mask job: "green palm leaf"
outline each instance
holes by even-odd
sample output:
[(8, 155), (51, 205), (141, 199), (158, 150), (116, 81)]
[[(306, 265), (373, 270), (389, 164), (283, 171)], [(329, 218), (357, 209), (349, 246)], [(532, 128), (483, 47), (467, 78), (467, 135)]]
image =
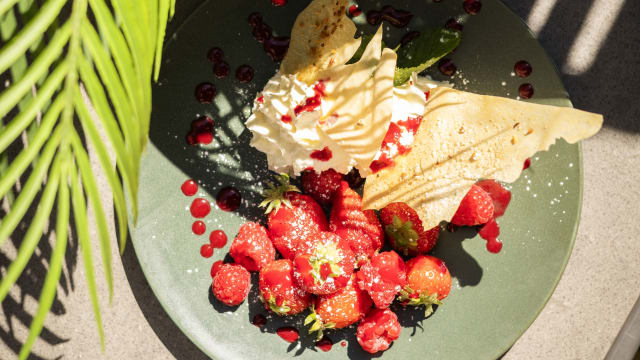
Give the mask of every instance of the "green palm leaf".
[[(34, 342), (39, 335), (54, 299), (63, 264), (70, 224), (75, 227), (87, 276), (87, 284), (102, 345), (104, 341), (91, 247), (87, 211), (90, 206), (93, 212), (110, 301), (113, 293), (113, 280), (111, 267), (111, 242), (105, 213), (85, 143), (90, 144), (111, 190), (119, 230), (120, 250), (124, 250), (127, 233), (127, 221), (130, 210), (133, 220), (137, 219), (137, 190), (141, 156), (147, 142), (151, 109), (151, 81), (158, 78), (166, 26), (175, 9), (175, 0), (47, 0), (40, 5), (33, 0), (0, 0), (0, 35), (4, 44), (0, 49), (0, 74), (11, 76), (12, 84), (0, 93), (0, 197), (8, 200), (11, 209), (0, 221), (0, 246), (13, 234), (21, 221), (30, 223), (15, 258), (0, 281), (0, 303), (4, 299), (23, 271), (43, 235), (43, 231), (52, 211), (56, 207), (56, 238), (47, 273), (29, 334), (19, 354), (20, 359), (27, 358)], [(23, 218), (29, 209), (36, 207), (34, 199), (39, 199), (34, 218)], [(14, 156), (10, 156), (8, 149), (23, 148)], [(15, 191), (17, 182), (23, 183), (20, 192)], [(115, 158), (110, 158), (110, 148)]]

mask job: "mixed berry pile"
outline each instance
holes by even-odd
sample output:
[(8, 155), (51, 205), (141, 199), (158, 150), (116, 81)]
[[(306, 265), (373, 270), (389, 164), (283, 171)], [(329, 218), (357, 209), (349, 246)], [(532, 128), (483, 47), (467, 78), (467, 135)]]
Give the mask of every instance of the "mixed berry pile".
[[(251, 286), (250, 272), (259, 272), (259, 296), (266, 310), (281, 316), (290, 316), (309, 310), (303, 325), (320, 340), (325, 330), (344, 328), (357, 323), (357, 341), (366, 352), (373, 353), (386, 350), (400, 334), (401, 327), (397, 316), (389, 307), (395, 300), (404, 306), (424, 306), (426, 317), (448, 296), (451, 289), (451, 278), (448, 268), (441, 259), (428, 254), (438, 242), (440, 226), (425, 230), (416, 211), (404, 203), (391, 203), (379, 211), (363, 210), (360, 196), (350, 185), (349, 178), (330, 169), (319, 174), (307, 169), (301, 177), (303, 193), (290, 183), (287, 175), (277, 175), (277, 186), (271, 183), (264, 193), (265, 199), (259, 206), (265, 208), (267, 216), (266, 227), (255, 222), (247, 222), (241, 226), (229, 249), (233, 263), (215, 262), (211, 268), (212, 290), (217, 300), (229, 306), (240, 305), (247, 297)], [(510, 199), (510, 192), (492, 179), (475, 184), (462, 201), (451, 223), (456, 226), (478, 226), (480, 235), (486, 233), (488, 251), (498, 252), (503, 244), (497, 239), (499, 231), (495, 219), (503, 214)], [(227, 240), (222, 230), (211, 232), (209, 244), (202, 245), (201, 254), (210, 258), (215, 248), (223, 248)], [(297, 333), (295, 328), (286, 333)], [(362, 182), (351, 181), (355, 186)]]

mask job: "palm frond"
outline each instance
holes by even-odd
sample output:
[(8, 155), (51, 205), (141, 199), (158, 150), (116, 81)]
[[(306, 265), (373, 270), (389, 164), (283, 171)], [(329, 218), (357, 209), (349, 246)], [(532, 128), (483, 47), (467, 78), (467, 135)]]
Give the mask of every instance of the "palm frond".
[[(0, 199), (7, 198), (10, 209), (0, 221), (0, 246), (14, 233), (21, 222), (29, 223), (15, 258), (0, 281), (0, 302), (4, 300), (24, 269), (43, 235), (44, 229), (56, 205), (55, 244), (40, 297), (38, 310), (33, 319), (29, 334), (19, 354), (20, 359), (27, 358), (41, 330), (54, 299), (63, 264), (70, 227), (74, 226), (85, 268), (89, 292), (102, 345), (104, 341), (92, 254), (87, 211), (89, 207), (93, 210), (110, 302), (113, 294), (113, 279), (111, 263), (111, 240), (108, 229), (108, 222), (89, 157), (88, 145), (91, 149), (111, 190), (119, 233), (121, 252), (126, 247), (128, 211), (137, 220), (137, 192), (141, 157), (147, 142), (151, 109), (151, 82), (158, 79), (166, 24), (175, 11), (175, 0), (48, 0), (41, 6), (31, 0), (0, 0), (0, 34), (4, 44), (0, 50), (0, 75), (12, 77), (13, 83), (0, 94)], [(25, 219), (26, 212), (35, 205), (36, 198), (38, 203), (34, 218)], [(14, 7), (25, 17), (20, 21), (15, 20)], [(14, 157), (8, 150), (22, 148)], [(22, 184), (18, 192), (14, 191), (18, 182)]]

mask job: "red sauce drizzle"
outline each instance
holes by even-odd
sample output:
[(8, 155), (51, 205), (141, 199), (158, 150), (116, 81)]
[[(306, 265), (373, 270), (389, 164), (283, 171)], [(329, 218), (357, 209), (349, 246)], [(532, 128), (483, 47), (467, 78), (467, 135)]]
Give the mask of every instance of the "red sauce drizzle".
[(306, 99), (304, 104), (297, 105), (294, 109), (294, 113), (296, 116), (303, 112), (308, 111), (312, 111), (316, 109), (321, 104), (321, 100), (325, 95), (326, 85), (325, 87), (324, 81), (320, 80), (313, 88), (314, 92), (314, 96), (310, 97)]
[(347, 342), (345, 341), (343, 341), (339, 344), (343, 347), (346, 347), (347, 346)]
[(494, 253), (499, 253), (502, 248), (502, 242), (498, 238), (500, 232), (499, 225), (494, 218), (487, 223), (482, 226), (478, 233), (483, 239), (487, 240), (486, 248), (489, 252)]
[(428, 91), (424, 92), (425, 97), (425, 101), (428, 101), (429, 99), (430, 93), (429, 89)]
[(321, 350), (325, 352), (327, 352), (331, 350), (333, 343), (329, 337), (325, 336), (322, 339), (317, 342), (316, 342), (315, 346)]
[(213, 139), (213, 120), (206, 116), (204, 116), (192, 121), (190, 130), (186, 137), (187, 142), (189, 145), (206, 144), (210, 144)]
[(282, 114), (281, 120), (282, 122), (287, 123), (291, 123), (292, 119), (291, 115), (287, 114), (283, 115)]
[(286, 5), (287, 1), (288, 0), (271, 0), (272, 5), (278, 7), (280, 7)]
[(297, 341), (299, 337), (298, 330), (292, 327), (282, 327), (278, 329), (277, 328), (276, 332), (281, 338), (290, 343)]
[(311, 158), (314, 159), (321, 161), (329, 161), (332, 157), (332, 153), (330, 149), (326, 146), (321, 150), (319, 150), (313, 151), (310, 155)]
[(216, 196), (216, 202), (218, 206), (221, 210), (228, 211), (234, 211), (238, 209), (240, 205), (241, 201), (241, 195), (239, 191), (233, 187), (229, 186), (221, 189)]
[(264, 315), (260, 314), (256, 314), (253, 318), (252, 320), (252, 324), (258, 327), (262, 327), (262, 326), (266, 325), (267, 321), (266, 317)]
[(199, 220), (197, 221), (195, 221), (192, 225), (192, 230), (194, 234), (198, 235), (202, 235), (206, 231), (206, 227), (205, 223)]
[(255, 100), (259, 103), (264, 103), (264, 96), (261, 96)]
[(528, 157), (524, 162), (523, 166), (523, 170), (525, 170), (530, 167), (531, 163), (530, 157), (529, 159)]
[(356, 4), (352, 5), (348, 8), (348, 12), (349, 16), (354, 17), (355, 17), (359, 16), (362, 12)]
[[(422, 120), (421, 116), (418, 117), (400, 121), (397, 124), (392, 122), (384, 138), (380, 148), (381, 156), (370, 164), (370, 168), (374, 174), (375, 173), (384, 168), (394, 165), (393, 157), (396, 156), (408, 153), (411, 149), (411, 147), (400, 144), (400, 139), (402, 136), (403, 132), (408, 131), (414, 136)], [(397, 153), (393, 156), (391, 156), (391, 145), (394, 145), (397, 149)]]
[(194, 180), (190, 179), (188, 180), (187, 180), (182, 184), (181, 189), (184, 195), (187, 196), (192, 196), (196, 194), (198, 189), (198, 185), (197, 184)]
[(193, 217), (198, 218), (203, 218), (210, 213), (210, 206), (209, 202), (205, 199), (201, 198), (197, 198), (195, 199), (194, 199), (190, 207), (190, 211)]

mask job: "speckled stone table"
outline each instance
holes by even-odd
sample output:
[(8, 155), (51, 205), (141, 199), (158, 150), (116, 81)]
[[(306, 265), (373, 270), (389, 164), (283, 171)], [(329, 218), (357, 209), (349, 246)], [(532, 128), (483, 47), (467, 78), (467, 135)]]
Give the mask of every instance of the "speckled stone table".
[[(605, 124), (601, 132), (583, 143), (584, 159), (584, 199), (581, 222), (574, 250), (563, 277), (548, 304), (534, 323), (503, 358), (505, 359), (601, 359), (605, 357), (640, 293), (640, 222), (638, 215), (640, 208), (640, 113), (638, 85), (640, 81), (640, 34), (637, 30), (637, 20), (640, 16), (640, 2), (633, 0), (537, 1), (505, 0), (507, 4), (528, 23), (561, 71), (563, 80), (577, 108), (604, 114)], [(34, 358), (95, 359), (207, 359), (204, 355), (184, 336), (168, 317), (155, 298), (142, 274), (132, 247), (128, 246), (123, 258), (113, 251), (115, 292), (111, 306), (103, 306), (103, 319), (106, 336), (106, 351), (102, 354), (87, 293), (82, 261), (76, 252), (66, 257), (70, 268), (64, 271), (58, 295), (43, 332), (34, 347)], [(13, 359), (28, 331), (23, 324), (29, 322), (36, 308), (42, 274), (36, 271), (22, 276), (19, 287), (14, 288), (0, 310), (0, 359)], [(178, 0), (178, 12), (173, 27), (179, 23), (202, 1)], [(15, 249), (5, 245), (0, 256), (3, 265), (15, 255)], [(103, 294), (102, 305), (108, 302), (105, 285), (99, 282), (99, 292)], [(624, 359), (629, 350), (610, 358)], [(104, 180), (99, 186), (107, 190)], [(627, 326), (638, 331), (639, 326)]]

